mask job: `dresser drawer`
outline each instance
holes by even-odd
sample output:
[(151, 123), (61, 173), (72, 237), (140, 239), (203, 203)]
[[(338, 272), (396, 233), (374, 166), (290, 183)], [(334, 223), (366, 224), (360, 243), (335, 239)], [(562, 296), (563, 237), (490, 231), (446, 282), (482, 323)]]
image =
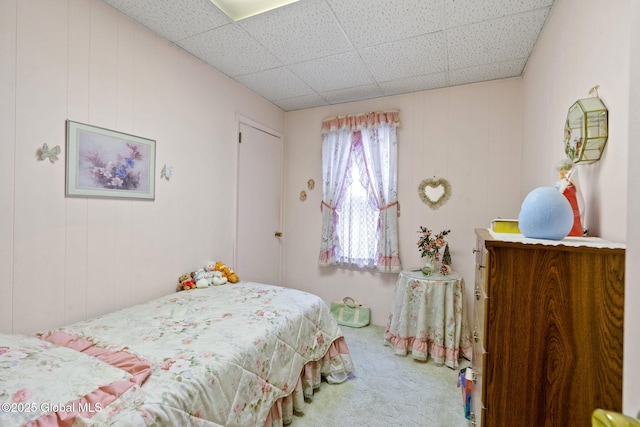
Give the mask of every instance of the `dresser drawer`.
[(484, 338), (485, 334), (483, 325), (482, 320), (475, 316), (474, 317), (474, 323), (473, 328), (471, 334), (472, 334), (473, 356), (473, 361), (477, 361), (477, 363), (474, 363), (474, 368), (480, 371), (482, 370), (481, 359), (483, 353), (486, 352), (486, 348)]
[(490, 256), (488, 251), (484, 247), (479, 249), (475, 249), (476, 256), (475, 271), (475, 281), (477, 285), (481, 287), (482, 291), (489, 296), (489, 292), (487, 280), (487, 273), (488, 267), (490, 260)]
[(475, 423), (471, 424), (477, 427), (484, 425), (484, 420), (486, 412), (486, 390), (484, 386), (484, 379), (482, 369), (482, 367), (486, 362), (487, 353), (484, 353), (481, 348), (481, 354), (476, 354), (474, 345), (473, 365), (474, 367), (474, 381), (472, 399), (472, 411), (473, 415), (471, 420)]
[(480, 329), (477, 320), (479, 319), (475, 319), (474, 330), (472, 331), (473, 351), (472, 367), (476, 376), (474, 388), (481, 391), (476, 395), (482, 396), (483, 406), (486, 406), (486, 400), (483, 393), (482, 381), (487, 361), (489, 355), (484, 344), (483, 337), (478, 331)]
[(486, 342), (484, 341), (486, 324), (486, 320), (485, 316), (487, 312), (488, 298), (477, 282), (474, 288), (474, 300), (473, 304), (474, 320), (473, 340), (481, 343), (486, 349)]

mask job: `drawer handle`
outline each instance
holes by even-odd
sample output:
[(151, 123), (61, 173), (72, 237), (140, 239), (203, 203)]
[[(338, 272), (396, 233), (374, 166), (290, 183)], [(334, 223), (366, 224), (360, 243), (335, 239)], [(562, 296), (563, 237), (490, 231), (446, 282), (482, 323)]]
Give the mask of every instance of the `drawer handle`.
[(479, 270), (483, 268), (486, 268), (486, 266), (478, 264), (477, 265), (477, 269)]
[(473, 255), (474, 254), (478, 252), (481, 252), (481, 250), (474, 248), (472, 251)]
[(481, 298), (481, 294), (480, 289), (476, 287), (474, 291), (474, 295), (476, 300), (479, 301)]

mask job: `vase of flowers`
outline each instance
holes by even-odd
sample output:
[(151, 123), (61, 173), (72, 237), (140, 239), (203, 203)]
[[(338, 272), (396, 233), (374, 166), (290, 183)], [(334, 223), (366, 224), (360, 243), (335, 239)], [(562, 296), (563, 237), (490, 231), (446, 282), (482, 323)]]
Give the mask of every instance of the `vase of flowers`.
[(429, 275), (433, 274), (436, 270), (436, 266), (435, 259), (433, 255), (427, 255), (425, 258), (424, 264), (421, 270), (425, 275)]
[(447, 244), (445, 238), (450, 232), (450, 230), (444, 230), (436, 234), (426, 227), (420, 226), (418, 231), (420, 237), (417, 243), (418, 249), (421, 254), (421, 257), (425, 258), (425, 264), (422, 268), (423, 274), (428, 275), (433, 274), (436, 270), (436, 263), (441, 260), (439, 250)]

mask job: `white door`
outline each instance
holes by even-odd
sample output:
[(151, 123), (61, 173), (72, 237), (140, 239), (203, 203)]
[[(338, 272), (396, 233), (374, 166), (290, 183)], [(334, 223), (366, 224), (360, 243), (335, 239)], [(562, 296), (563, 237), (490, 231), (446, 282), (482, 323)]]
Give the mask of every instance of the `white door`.
[(239, 127), (240, 133), (238, 171), (238, 185), (236, 271), (242, 280), (252, 281), (277, 285), (281, 285), (281, 258), (282, 254), (281, 217), (283, 161), (283, 142), (281, 137), (259, 128), (241, 121)]

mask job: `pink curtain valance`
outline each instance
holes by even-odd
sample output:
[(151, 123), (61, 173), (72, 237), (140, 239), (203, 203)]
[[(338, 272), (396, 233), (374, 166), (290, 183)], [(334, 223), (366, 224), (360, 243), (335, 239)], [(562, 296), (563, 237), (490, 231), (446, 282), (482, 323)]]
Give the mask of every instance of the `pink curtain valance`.
[(337, 116), (323, 120), (322, 125), (322, 134), (332, 131), (343, 129), (354, 131), (364, 128), (374, 127), (383, 124), (389, 124), (396, 127), (400, 125), (399, 118), (399, 111), (395, 110), (391, 110), (389, 111), (384, 111), (364, 113), (353, 114), (342, 116)]

